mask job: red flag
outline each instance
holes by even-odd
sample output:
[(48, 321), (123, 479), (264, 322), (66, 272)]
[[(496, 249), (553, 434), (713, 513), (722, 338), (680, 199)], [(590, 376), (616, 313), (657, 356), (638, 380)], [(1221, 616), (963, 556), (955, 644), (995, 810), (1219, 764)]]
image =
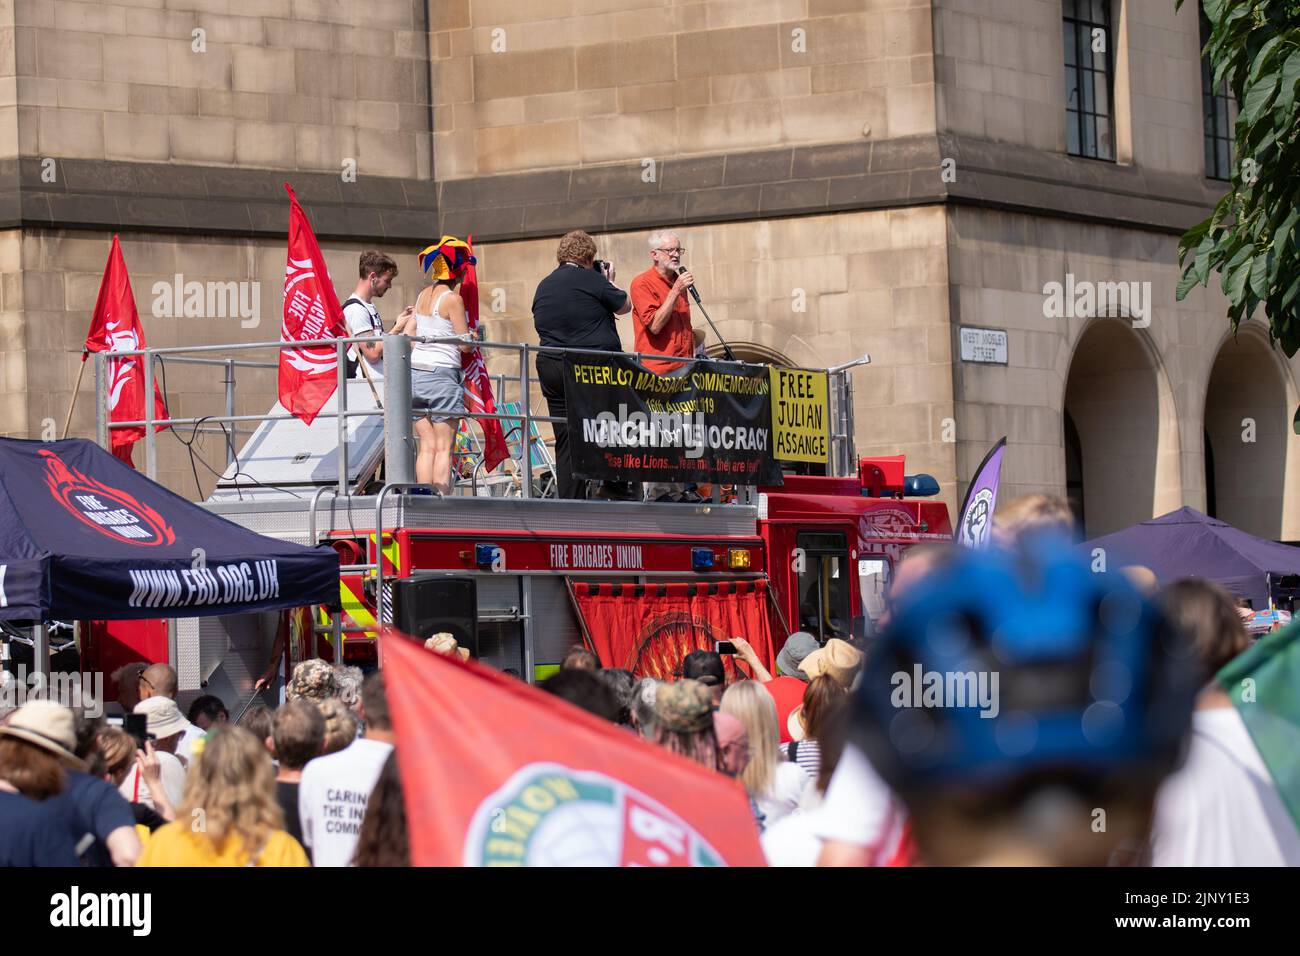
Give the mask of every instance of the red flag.
[(419, 866), (535, 866), (558, 865), (599, 866), (760, 866), (765, 864), (749, 802), (740, 783), (658, 747), (576, 707), (488, 667), (435, 654), (392, 631), (382, 638), (385, 683), (405, 794), (412, 864)]
[[(281, 342), (306, 341), (347, 336), (343, 315), (322, 254), (309, 222), (289, 184), (284, 183), (291, 202)], [(309, 425), (337, 388), (337, 351), (331, 346), (279, 350), (279, 401), (291, 413)]]
[[(490, 380), (481, 351), (476, 346), (472, 351), (461, 355), (464, 378), (464, 394), (467, 411), (471, 413), (484, 413), (495, 414), (497, 410)], [(509, 451), (500, 419), (476, 419), (483, 433), (485, 443), (484, 458), (486, 471), (490, 472), (502, 461), (509, 457)], [(469, 330), (473, 333), (477, 331), (479, 320), (479, 301), (476, 268), (471, 259), (471, 264), (467, 267), (460, 292), (465, 305)], [(471, 256), (473, 252), (472, 235), (467, 238)], [(528, 441), (520, 443), (527, 453)]]
[[(115, 234), (83, 351), (82, 362), (92, 352), (133, 351), (147, 347), (118, 238)], [(143, 420), (146, 416), (144, 398), (144, 363), (141, 356), (110, 360), (108, 366), (109, 422)], [(112, 454), (132, 466), (132, 445), (146, 435), (143, 427), (110, 429)], [(158, 378), (154, 378), (154, 419), (164, 419), (168, 417)], [(154, 426), (156, 431), (167, 426)]]

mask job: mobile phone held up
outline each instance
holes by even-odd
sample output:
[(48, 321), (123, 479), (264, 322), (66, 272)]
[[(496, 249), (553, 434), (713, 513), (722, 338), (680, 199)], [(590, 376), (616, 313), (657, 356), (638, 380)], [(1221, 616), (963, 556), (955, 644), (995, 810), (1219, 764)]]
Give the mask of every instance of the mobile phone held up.
[(138, 749), (145, 750), (145, 742), (148, 738), (147, 727), (147, 715), (130, 713), (125, 715), (125, 731), (135, 738)]
[(603, 276), (608, 277), (612, 265), (610, 261), (597, 259), (593, 261), (592, 268)]
[(715, 652), (721, 655), (735, 655), (736, 651), (734, 643), (727, 641), (717, 641), (715, 644)]

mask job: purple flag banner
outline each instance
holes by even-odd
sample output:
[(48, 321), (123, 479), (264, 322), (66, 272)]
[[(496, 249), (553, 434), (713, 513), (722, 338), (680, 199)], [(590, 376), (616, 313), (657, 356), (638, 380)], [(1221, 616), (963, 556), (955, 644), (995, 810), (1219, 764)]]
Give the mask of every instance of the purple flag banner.
[(1001, 464), (1007, 440), (1004, 435), (988, 453), (977, 470), (964, 499), (954, 535), (956, 541), (963, 546), (978, 549), (987, 547), (991, 534), (993, 513), (996, 507)]

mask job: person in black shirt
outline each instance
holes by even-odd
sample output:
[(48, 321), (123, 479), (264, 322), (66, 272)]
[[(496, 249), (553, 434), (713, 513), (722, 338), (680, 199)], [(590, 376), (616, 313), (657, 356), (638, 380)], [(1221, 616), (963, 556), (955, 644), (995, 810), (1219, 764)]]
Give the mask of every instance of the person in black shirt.
[(76, 842), (76, 849), (83, 865), (96, 867), (133, 866), (141, 851), (141, 844), (135, 828), (136, 820), (131, 806), (118, 790), (118, 784), (105, 779), (107, 772), (106, 762), (97, 745), (97, 734), (106, 729), (102, 717), (90, 717), (87, 712), (74, 714), (76, 740), (75, 755), (86, 763), (86, 771), (66, 770), (66, 788), (46, 802), (64, 818)]
[[(605, 351), (623, 351), (614, 316), (627, 314), (631, 309), (630, 297), (613, 284), (614, 271), (611, 263), (600, 271), (593, 269), (596, 255), (595, 241), (585, 232), (577, 229), (561, 238), (557, 251), (558, 267), (538, 285), (532, 307), (534, 323), (542, 346), (591, 349)], [(536, 371), (551, 417), (564, 419), (566, 415), (563, 374), (563, 353), (542, 351), (537, 354)], [(586, 482), (577, 480), (572, 475), (567, 425), (554, 422), (557, 496), (569, 499), (586, 497)], [(604, 496), (611, 496), (607, 487)]]
[(19, 867), (74, 867), (80, 865), (68, 832), (55, 810), (49, 806), (29, 799), (11, 790), (0, 780), (0, 868)]
[(274, 717), (270, 738), (278, 764), (276, 782), (276, 796), (285, 816), (285, 831), (301, 843), (303, 838), (299, 809), (298, 791), (303, 769), (307, 762), (322, 754), (326, 727), (324, 717), (316, 705), (308, 701), (299, 700), (288, 702), (279, 708)]
[(85, 770), (85, 764), (75, 755), (76, 739), (73, 712), (52, 701), (38, 699), (27, 703), (9, 716), (5, 724), (0, 724), (0, 866), (77, 866), (79, 862), (73, 842), (80, 834), (73, 834), (69, 818), (50, 802), (67, 787), (65, 769)]

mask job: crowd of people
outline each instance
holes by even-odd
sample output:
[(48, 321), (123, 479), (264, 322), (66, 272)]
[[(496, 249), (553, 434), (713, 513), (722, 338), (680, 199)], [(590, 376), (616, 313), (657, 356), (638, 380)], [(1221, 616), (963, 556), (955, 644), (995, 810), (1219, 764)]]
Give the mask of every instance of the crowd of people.
[[(574, 647), (541, 690), (735, 782), (747, 796), (755, 830), (771, 865), (1300, 865), (1300, 834), (1240, 714), (1213, 676), (1252, 645), (1233, 597), (1215, 584), (1195, 578), (1160, 587), (1142, 569), (1095, 575), (1068, 548), (1071, 519), (1063, 502), (1037, 496), (1013, 502), (995, 518), (996, 546), (986, 552), (929, 544), (912, 547), (897, 566), (873, 637), (824, 642), (798, 631), (783, 641), (771, 673), (747, 641), (736, 637), (734, 668), (711, 649), (688, 653), (673, 680), (661, 681), (606, 666), (588, 648)], [(165, 664), (130, 664), (114, 673), (123, 727), (44, 699), (0, 716), (0, 866), (409, 866), (405, 805), (382, 674), (312, 659), (297, 664), (279, 708), (250, 707), (235, 724), (221, 701), (208, 695), (178, 709), (176, 673)], [(425, 642), (430, 652), (466, 656), (449, 634)], [(952, 701), (952, 675), (971, 674), (966, 697)], [(987, 698), (979, 674), (995, 678)]]
[(185, 717), (176, 705), (177, 673), (166, 664), (128, 664), (114, 673), (120, 708), (140, 721), (108, 722), (99, 702), (87, 701), (80, 714), (53, 700), (33, 700), (3, 717), (0, 726), (0, 866), (343, 866), (360, 860), (392, 864), (392, 847), (378, 845), (394, 834), (388, 823), (359, 841), (371, 791), (395, 759), (381, 674), (313, 659), (299, 663), (286, 689), (285, 702), (274, 711), (262, 705), (248, 709), (236, 725), (219, 699), (205, 695), (192, 702)]

